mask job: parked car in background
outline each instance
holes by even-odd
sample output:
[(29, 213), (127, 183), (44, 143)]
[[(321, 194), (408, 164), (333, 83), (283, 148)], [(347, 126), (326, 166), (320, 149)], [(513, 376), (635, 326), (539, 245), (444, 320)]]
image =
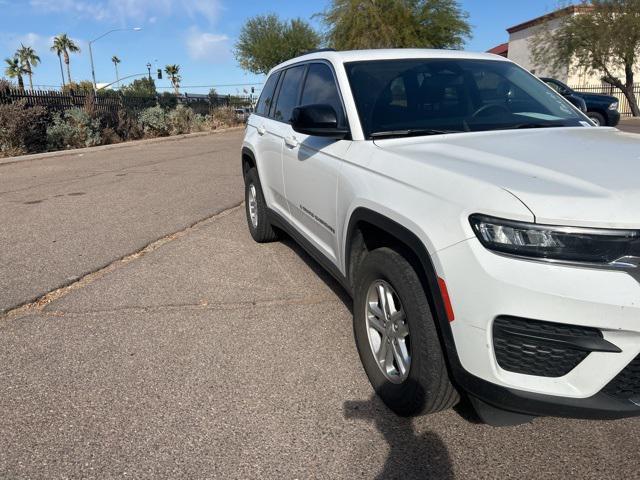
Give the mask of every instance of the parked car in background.
[(235, 108), (235, 113), (237, 120), (241, 122), (246, 123), (250, 114), (251, 113), (247, 112), (244, 108)]
[(578, 92), (572, 89), (561, 81), (550, 78), (542, 78), (540, 79), (572, 103), (580, 108), (576, 102), (582, 99), (586, 106), (586, 115), (598, 126), (616, 126), (620, 120), (620, 114), (618, 110), (619, 104), (619, 100), (613, 96), (601, 94)]

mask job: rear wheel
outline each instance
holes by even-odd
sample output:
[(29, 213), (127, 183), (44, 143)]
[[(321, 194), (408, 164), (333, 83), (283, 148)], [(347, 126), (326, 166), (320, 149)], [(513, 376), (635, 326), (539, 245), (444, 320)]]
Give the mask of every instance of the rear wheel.
[(356, 273), (354, 292), (354, 330), (357, 347), (366, 373), (374, 389), (388, 407), (398, 414), (404, 416), (432, 413), (451, 407), (458, 402), (459, 397), (450, 380), (431, 310), (418, 274), (407, 260), (395, 250), (388, 248), (380, 248), (366, 255)]
[(277, 235), (270, 223), (268, 217), (268, 211), (257, 172), (256, 168), (252, 168), (245, 174), (245, 207), (248, 226), (251, 234), (255, 241), (260, 243), (269, 242), (277, 239)]
[(587, 116), (599, 127), (600, 126), (606, 126), (606, 120), (603, 115), (597, 112), (587, 112)]

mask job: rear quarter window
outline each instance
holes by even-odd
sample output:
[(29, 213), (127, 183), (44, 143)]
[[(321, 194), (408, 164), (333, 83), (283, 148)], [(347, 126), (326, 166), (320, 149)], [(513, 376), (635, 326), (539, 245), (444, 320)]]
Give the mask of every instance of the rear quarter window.
[(257, 103), (255, 111), (258, 115), (268, 116), (270, 108), (273, 102), (274, 94), (278, 79), (280, 75), (280, 72), (274, 72), (267, 80)]

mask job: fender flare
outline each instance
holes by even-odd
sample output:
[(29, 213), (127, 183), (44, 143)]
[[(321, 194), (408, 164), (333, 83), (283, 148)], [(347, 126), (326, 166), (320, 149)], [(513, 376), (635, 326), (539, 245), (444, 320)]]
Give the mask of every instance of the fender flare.
[(249, 157), (250, 158), (252, 162), (254, 167), (257, 168), (257, 164), (255, 155), (253, 151), (248, 147), (243, 145), (242, 149), (241, 158), (241, 167), (243, 175), (246, 174), (245, 167), (245, 157)]
[(351, 244), (356, 227), (361, 222), (365, 222), (383, 230), (403, 244), (415, 257), (420, 265), (413, 265), (420, 277), (432, 311), (444, 353), (453, 380), (462, 368), (456, 349), (451, 326), (448, 320), (444, 303), (438, 281), (438, 276), (431, 258), (423, 242), (412, 232), (404, 226), (393, 220), (373, 210), (363, 207), (358, 207), (353, 211), (348, 224), (344, 251), (346, 278), (351, 279)]

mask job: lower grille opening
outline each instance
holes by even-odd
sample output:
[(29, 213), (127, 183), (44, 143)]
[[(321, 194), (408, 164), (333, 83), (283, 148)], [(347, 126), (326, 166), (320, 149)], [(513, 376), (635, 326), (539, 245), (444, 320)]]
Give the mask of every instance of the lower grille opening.
[(494, 349), (497, 361), (501, 368), (511, 372), (546, 377), (560, 377), (566, 375), (584, 360), (591, 351), (600, 350), (591, 346), (603, 344), (613, 347), (610, 351), (619, 351), (616, 347), (605, 341), (602, 334), (598, 329), (508, 316), (501, 316), (495, 319), (493, 326), (493, 337)]
[(603, 392), (614, 397), (626, 400), (634, 399), (640, 401), (640, 354), (630, 363), (608, 384), (604, 387)]

